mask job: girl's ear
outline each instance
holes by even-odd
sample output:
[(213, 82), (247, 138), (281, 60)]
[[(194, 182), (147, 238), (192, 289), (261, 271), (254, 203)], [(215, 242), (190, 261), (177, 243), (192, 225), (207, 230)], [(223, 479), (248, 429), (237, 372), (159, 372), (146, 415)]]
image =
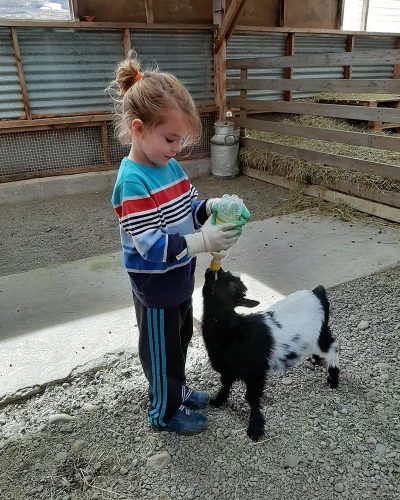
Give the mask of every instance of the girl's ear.
[(143, 122), (140, 119), (136, 118), (132, 120), (131, 125), (131, 129), (132, 135), (133, 135), (138, 138), (143, 134), (144, 126)]

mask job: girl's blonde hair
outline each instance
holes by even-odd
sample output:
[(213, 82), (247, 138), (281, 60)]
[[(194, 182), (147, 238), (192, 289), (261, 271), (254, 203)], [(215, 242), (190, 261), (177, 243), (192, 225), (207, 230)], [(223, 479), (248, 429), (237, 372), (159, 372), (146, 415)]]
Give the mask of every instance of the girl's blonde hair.
[(107, 90), (115, 102), (115, 110), (116, 114), (115, 125), (119, 140), (124, 146), (131, 143), (131, 124), (133, 119), (138, 118), (150, 129), (160, 124), (169, 116), (171, 108), (177, 108), (184, 114), (188, 121), (189, 127), (188, 135), (185, 139), (185, 146), (198, 142), (201, 135), (201, 121), (197, 110), (190, 94), (180, 80), (170, 73), (161, 72), (157, 69), (153, 70), (146, 70), (142, 73), (140, 69), (140, 64), (134, 51), (130, 51), (127, 58), (117, 66), (114, 78)]

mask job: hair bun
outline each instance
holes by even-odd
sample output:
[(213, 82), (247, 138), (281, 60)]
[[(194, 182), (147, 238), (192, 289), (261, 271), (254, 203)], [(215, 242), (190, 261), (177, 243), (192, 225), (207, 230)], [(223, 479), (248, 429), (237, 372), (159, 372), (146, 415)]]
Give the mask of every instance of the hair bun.
[(116, 72), (116, 77), (115, 79), (118, 85), (121, 94), (123, 95), (138, 81), (143, 77), (140, 71), (140, 66), (139, 61), (135, 58), (136, 54), (132, 51), (130, 51), (128, 57), (118, 65)]

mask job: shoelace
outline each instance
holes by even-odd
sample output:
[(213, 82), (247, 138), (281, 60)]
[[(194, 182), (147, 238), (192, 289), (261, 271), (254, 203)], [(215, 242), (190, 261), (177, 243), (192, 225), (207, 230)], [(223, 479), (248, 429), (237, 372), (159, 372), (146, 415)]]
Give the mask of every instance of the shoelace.
[(190, 416), (191, 415), (191, 411), (188, 407), (181, 405), (179, 409), (182, 411), (183, 411), (187, 414), (186, 415)]

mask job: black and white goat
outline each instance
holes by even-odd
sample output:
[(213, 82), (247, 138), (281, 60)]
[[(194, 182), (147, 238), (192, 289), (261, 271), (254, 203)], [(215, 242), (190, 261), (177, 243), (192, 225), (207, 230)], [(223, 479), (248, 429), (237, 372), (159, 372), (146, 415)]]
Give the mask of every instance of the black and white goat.
[(264, 389), (266, 377), (276, 371), (297, 365), (309, 357), (315, 365), (323, 358), (327, 359), (328, 371), (327, 383), (332, 388), (336, 387), (339, 381), (338, 348), (329, 328), (329, 303), (324, 287), (320, 286), (311, 291), (303, 290), (292, 293), (262, 313), (242, 315), (235, 312), (235, 306), (255, 307), (260, 302), (246, 298), (247, 289), (241, 279), (221, 269), (217, 272), (207, 269), (203, 289), (204, 309), (202, 323), (202, 333), (212, 367), (221, 374), (222, 386), (210, 402), (213, 406), (218, 407), (228, 400), (230, 390), (234, 380), (243, 380), (246, 386), (245, 397), (251, 408), (249, 425), (247, 431), (248, 436), (256, 442), (264, 433), (264, 419), (260, 410), (260, 400)]

